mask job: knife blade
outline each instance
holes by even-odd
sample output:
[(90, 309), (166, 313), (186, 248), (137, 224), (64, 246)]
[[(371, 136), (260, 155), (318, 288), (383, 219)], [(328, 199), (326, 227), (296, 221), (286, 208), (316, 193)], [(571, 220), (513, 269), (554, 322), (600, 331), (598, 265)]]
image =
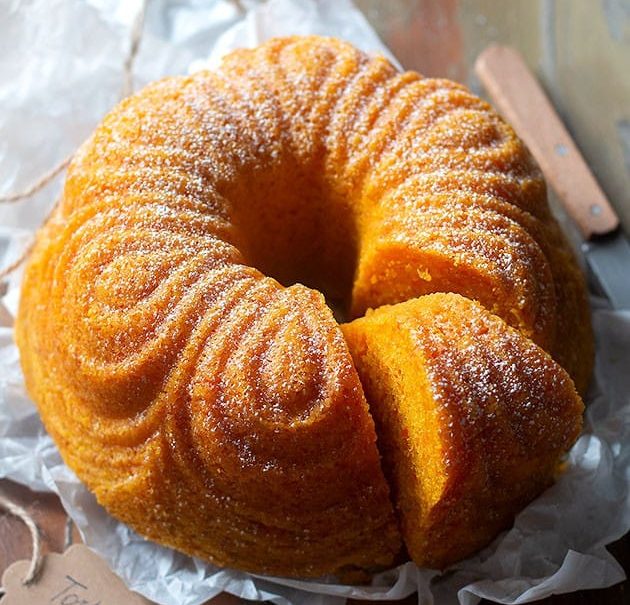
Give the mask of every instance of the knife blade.
[(625, 237), (620, 234), (614, 234), (610, 237), (600, 238), (590, 242), (586, 242), (582, 245), (582, 249), (604, 295), (608, 298), (615, 309), (630, 309), (630, 245)]
[(630, 246), (621, 229), (618, 217), (544, 91), (517, 51), (510, 47), (494, 45), (489, 47), (480, 54), (475, 64), (475, 70), (497, 108), (514, 128), (518, 136), (526, 143), (567, 212), (576, 224), (584, 239), (582, 249), (589, 267), (602, 291), (615, 309), (630, 309)]

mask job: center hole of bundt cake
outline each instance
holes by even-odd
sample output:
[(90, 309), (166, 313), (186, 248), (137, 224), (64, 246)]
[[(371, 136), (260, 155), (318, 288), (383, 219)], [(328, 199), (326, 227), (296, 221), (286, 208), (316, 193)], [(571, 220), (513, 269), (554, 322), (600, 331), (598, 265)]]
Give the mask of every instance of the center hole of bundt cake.
[(244, 236), (240, 246), (247, 263), (286, 286), (299, 283), (322, 292), (338, 321), (349, 320), (349, 307), (357, 255), (357, 230), (351, 204), (319, 178), (319, 174), (312, 174), (296, 163), (259, 174), (251, 181), (247, 191), (239, 195), (254, 195), (255, 203), (233, 204), (233, 222)]

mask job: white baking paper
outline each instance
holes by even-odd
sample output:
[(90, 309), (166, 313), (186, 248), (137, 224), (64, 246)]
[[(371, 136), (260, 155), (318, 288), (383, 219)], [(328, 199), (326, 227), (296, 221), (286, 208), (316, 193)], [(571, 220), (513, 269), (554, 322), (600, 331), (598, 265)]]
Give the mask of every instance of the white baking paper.
[[(357, 587), (336, 584), (261, 577), (216, 567), (148, 542), (108, 515), (63, 463), (25, 392), (11, 325), (18, 304), (20, 271), (10, 278), (7, 292), (0, 300), (0, 420), (0, 474), (38, 490), (56, 491), (87, 544), (100, 553), (131, 588), (164, 605), (196, 605), (223, 591), (250, 599), (269, 600), (277, 604), (338, 605), (348, 597), (373, 600), (398, 599), (417, 591), (419, 604), (474, 604), (482, 597), (502, 603), (523, 603), (556, 593), (607, 586), (624, 579), (623, 571), (604, 546), (622, 536), (630, 526), (628, 487), (630, 444), (630, 312), (613, 312), (601, 299), (593, 299), (593, 318), (597, 339), (596, 382), (589, 395), (585, 432), (571, 451), (568, 470), (557, 483), (519, 515), (513, 528), (476, 556), (458, 564), (443, 575), (408, 564), (375, 577), (371, 586)], [(0, 59), (0, 194), (24, 188), (76, 148), (118, 98), (123, 84), (123, 63), (129, 48), (131, 26), (141, 6), (141, 1), (71, 0), (0, 3), (0, 37), (3, 53)], [(237, 46), (252, 46), (273, 35), (315, 33), (340, 36), (369, 52), (388, 52), (349, 0), (272, 0), (264, 5), (251, 1), (154, 0), (148, 3), (140, 52), (134, 69), (136, 87), (158, 77), (214, 64), (219, 56)], [(0, 267), (19, 256), (60, 191), (61, 176), (27, 201), (0, 207)]]

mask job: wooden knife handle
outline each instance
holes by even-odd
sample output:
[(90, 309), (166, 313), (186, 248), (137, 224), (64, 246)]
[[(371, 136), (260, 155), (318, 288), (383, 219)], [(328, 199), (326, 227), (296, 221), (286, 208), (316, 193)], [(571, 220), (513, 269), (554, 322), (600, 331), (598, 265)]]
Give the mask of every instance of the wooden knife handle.
[(475, 70), (499, 110), (515, 129), (519, 137), (525, 142), (540, 165), (546, 178), (556, 192), (568, 213), (576, 223), (586, 240), (614, 231), (619, 225), (619, 219), (540, 85), (519, 54), (512, 48), (501, 46), (491, 46), (481, 53), (475, 64)]

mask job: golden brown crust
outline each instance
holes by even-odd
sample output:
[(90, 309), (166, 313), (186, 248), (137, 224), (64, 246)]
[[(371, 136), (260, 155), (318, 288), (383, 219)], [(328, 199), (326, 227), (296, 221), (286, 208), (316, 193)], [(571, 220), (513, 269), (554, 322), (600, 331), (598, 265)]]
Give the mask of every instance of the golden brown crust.
[(524, 146), (488, 106), (459, 85), (396, 71), (383, 57), (371, 58), (339, 40), (315, 37), (275, 39), (258, 48), (229, 54), (220, 70), (158, 81), (116, 107), (74, 157), (58, 211), (40, 233), (26, 273), (16, 332), (28, 388), (67, 463), (111, 512), (149, 537), (223, 565), (272, 574), (309, 576), (391, 566), (400, 550), (400, 539), (381, 469), (373, 423), (343, 335), (319, 293), (293, 282), (302, 281), (360, 313), (371, 307), (446, 289), (476, 298), (551, 351), (584, 389), (590, 372), (592, 346), (583, 286), (576, 265), (546, 206), (544, 183)]

